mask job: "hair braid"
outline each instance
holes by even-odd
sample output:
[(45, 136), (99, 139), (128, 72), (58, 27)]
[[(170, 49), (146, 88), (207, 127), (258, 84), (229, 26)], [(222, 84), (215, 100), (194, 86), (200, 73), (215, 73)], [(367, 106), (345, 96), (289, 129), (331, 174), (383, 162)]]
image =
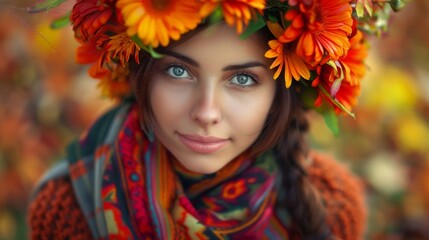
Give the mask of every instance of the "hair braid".
[(304, 109), (297, 98), (296, 94), (291, 93), (289, 107), (291, 108), (289, 116), (288, 126), (280, 138), (277, 145), (278, 162), (282, 176), (282, 190), (284, 191), (285, 201), (279, 204), (288, 209), (292, 222), (291, 230), (293, 235), (297, 235), (302, 239), (330, 239), (330, 231), (326, 225), (325, 208), (317, 190), (308, 179), (304, 168), (302, 164), (308, 153), (308, 146), (303, 135), (308, 131), (309, 126)]

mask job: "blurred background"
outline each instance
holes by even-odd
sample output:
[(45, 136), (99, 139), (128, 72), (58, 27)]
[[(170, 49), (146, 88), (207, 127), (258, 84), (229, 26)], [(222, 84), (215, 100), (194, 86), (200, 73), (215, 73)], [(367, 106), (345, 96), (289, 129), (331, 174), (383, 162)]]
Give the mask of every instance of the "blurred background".
[[(392, 16), (388, 32), (379, 38), (371, 38), (370, 55), (367, 62), (368, 72), (363, 84), (359, 105), (355, 108), (356, 118), (340, 117), (341, 134), (337, 138), (328, 130), (321, 116), (311, 113), (311, 130), (309, 139), (313, 147), (329, 153), (348, 166), (357, 175), (361, 177), (367, 189), (367, 201), (369, 212), (367, 239), (429, 239), (429, 30), (429, 0), (414, 0), (402, 11)], [(65, 5), (45, 14), (29, 15), (23, 10), (31, 1), (0, 0), (0, 235), (0, 239), (27, 239), (26, 212), (28, 198), (32, 188), (41, 175), (45, 171), (63, 156), (65, 147), (70, 140), (80, 135), (97, 117), (115, 102), (102, 97), (96, 87), (98, 81), (88, 78), (86, 68), (75, 63), (75, 49), (77, 45), (70, 27), (52, 31), (49, 27), (50, 22), (71, 7)]]

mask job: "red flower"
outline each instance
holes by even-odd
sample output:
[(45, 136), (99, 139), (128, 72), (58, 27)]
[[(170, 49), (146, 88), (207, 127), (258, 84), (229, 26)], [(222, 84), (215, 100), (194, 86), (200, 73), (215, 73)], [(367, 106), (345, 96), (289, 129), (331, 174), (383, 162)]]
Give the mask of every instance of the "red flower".
[(74, 6), (70, 17), (73, 24), (73, 31), (74, 29), (76, 39), (81, 40), (85, 42), (89, 40), (90, 36), (96, 34), (97, 31), (110, 20), (113, 15), (115, 7), (115, 1), (111, 0), (78, 0)]

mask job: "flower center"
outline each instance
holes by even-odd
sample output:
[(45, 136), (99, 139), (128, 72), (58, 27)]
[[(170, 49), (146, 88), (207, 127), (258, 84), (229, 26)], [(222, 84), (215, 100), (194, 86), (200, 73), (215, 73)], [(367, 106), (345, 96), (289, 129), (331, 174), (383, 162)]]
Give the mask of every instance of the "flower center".
[(322, 32), (326, 17), (326, 13), (322, 10), (324, 10), (321, 5), (318, 2), (313, 4), (312, 8), (308, 11), (306, 17), (308, 24), (307, 28), (315, 33)]
[(288, 44), (283, 44), (283, 51), (284, 55), (289, 55), (293, 53), (295, 53), (296, 49), (296, 44), (292, 43), (286, 43)]
[(151, 2), (154, 8), (158, 10), (162, 10), (166, 8), (168, 5), (169, 4), (169, 0), (151, 0)]

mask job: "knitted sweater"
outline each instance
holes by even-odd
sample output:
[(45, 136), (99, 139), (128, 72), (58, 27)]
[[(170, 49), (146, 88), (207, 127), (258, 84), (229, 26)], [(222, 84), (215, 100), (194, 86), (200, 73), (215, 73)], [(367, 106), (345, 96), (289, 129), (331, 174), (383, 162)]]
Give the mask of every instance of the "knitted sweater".
[[(312, 162), (305, 167), (309, 178), (314, 186), (318, 189), (325, 204), (327, 213), (326, 220), (329, 227), (334, 235), (340, 239), (362, 239), (364, 231), (366, 217), (363, 188), (361, 184), (346, 168), (329, 157), (316, 153), (312, 153), (310, 158)], [(40, 190), (29, 206), (29, 214), (28, 218), (30, 229), (30, 235), (31, 239), (92, 239), (91, 232), (83, 214), (80, 209), (73, 191), (70, 180), (66, 177), (60, 177), (49, 181)]]

